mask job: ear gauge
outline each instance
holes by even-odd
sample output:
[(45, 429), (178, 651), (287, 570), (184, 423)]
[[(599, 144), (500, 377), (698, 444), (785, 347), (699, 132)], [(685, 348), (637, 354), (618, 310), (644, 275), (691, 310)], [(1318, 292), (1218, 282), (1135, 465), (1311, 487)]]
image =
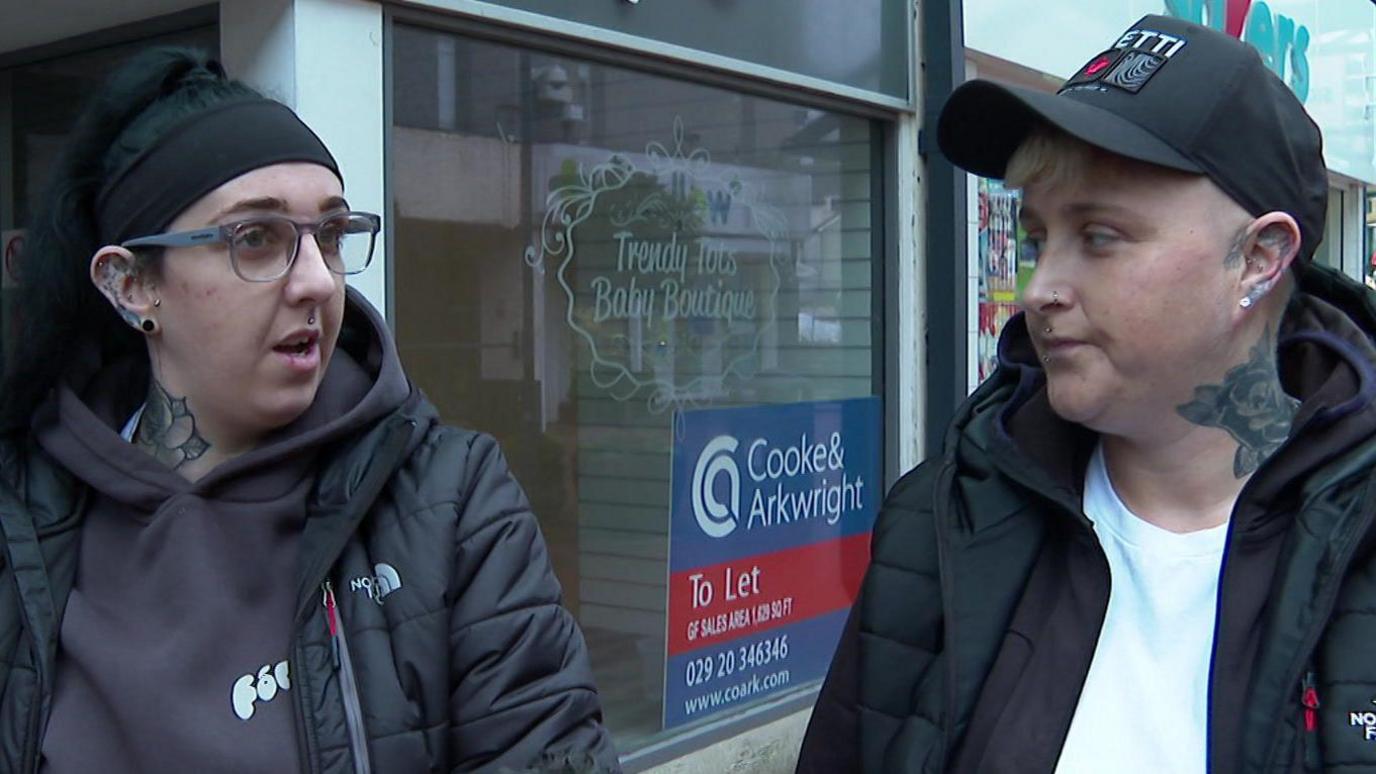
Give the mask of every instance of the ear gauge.
[(156, 322), (150, 318), (144, 318), (140, 324), (140, 328), (146, 333), (152, 333), (156, 330), (157, 326)]

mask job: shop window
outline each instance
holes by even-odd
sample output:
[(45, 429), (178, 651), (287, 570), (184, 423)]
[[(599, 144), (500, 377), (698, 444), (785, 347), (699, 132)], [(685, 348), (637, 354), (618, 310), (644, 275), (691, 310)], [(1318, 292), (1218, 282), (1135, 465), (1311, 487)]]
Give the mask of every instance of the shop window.
[(388, 148), (392, 213), (392, 316), (404, 365), (448, 420), (498, 437), (541, 522), (567, 603), (584, 628), (610, 728), (624, 753), (665, 736), (665, 681), (665, 651), (672, 443), (676, 410), (829, 401), (879, 395), (881, 353), (877, 234), (880, 127), (871, 120), (605, 64), (398, 23), (391, 48), (392, 118)]
[(1363, 188), (1363, 247), (1362, 254), (1366, 260), (1363, 275), (1367, 285), (1376, 290), (1376, 188)]
[(0, 359), (14, 333), (17, 295), (22, 281), (13, 269), (25, 242), (26, 232), (67, 135), (88, 98), (120, 63), (139, 51), (158, 45), (182, 45), (200, 48), (215, 54), (218, 50), (218, 27), (210, 25), (110, 45), (86, 52), (45, 59), (0, 70), (0, 259)]
[(1034, 265), (1021, 259), (1020, 246), (1026, 238), (1020, 228), (1018, 216), (1020, 196), (1018, 191), (1004, 187), (1000, 181), (983, 178), (976, 178), (978, 217), (976, 251), (978, 291), (976, 360), (976, 384), (991, 376), (997, 366), (997, 346), (999, 336), (1008, 320), (1018, 312), (1022, 289), (1030, 278)]
[(1347, 235), (1344, 228), (1344, 209), (1347, 192), (1340, 188), (1329, 188), (1324, 238), (1317, 248), (1313, 257), (1315, 263), (1339, 270), (1344, 270), (1344, 256), (1345, 252), (1344, 243)]

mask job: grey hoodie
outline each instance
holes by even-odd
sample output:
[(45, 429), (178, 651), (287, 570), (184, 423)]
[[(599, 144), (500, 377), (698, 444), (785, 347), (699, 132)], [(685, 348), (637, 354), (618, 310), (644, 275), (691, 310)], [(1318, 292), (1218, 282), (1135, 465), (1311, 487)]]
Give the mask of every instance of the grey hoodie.
[(391, 341), (376, 311), (352, 291), (348, 295), (345, 334), (363, 342), (358, 359), (337, 347), (315, 401), (306, 413), (251, 452), (221, 464), (200, 480), (191, 483), (121, 438), (120, 431), (142, 401), (147, 381), (146, 363), (89, 364), (86, 378), (70, 377), (34, 422), (41, 447), (91, 488), (81, 532), (75, 584), (62, 617), (55, 696), (42, 747), (44, 772), (280, 772), (297, 770), (299, 761), (288, 656), (292, 634), (299, 541), (318, 452), (332, 442), (377, 421), (400, 405), (410, 392)]

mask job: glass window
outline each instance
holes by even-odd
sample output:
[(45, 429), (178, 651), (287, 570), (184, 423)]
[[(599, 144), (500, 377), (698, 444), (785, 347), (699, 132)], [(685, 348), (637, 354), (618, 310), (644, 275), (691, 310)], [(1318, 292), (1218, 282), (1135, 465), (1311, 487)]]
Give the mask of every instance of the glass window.
[(870, 120), (627, 69), (397, 24), (391, 56), (393, 119), (388, 146), (393, 216), (393, 319), (405, 367), (449, 421), (490, 432), (500, 440), (541, 521), (568, 604), (584, 627), (610, 726), (622, 751), (632, 751), (662, 735), (672, 423), (675, 409), (803, 402), (878, 395), (880, 357), (877, 230), (880, 127)]
[(1018, 218), (1020, 196), (1018, 191), (1006, 188), (1000, 181), (976, 177), (978, 217), (976, 249), (978, 270), (977, 384), (991, 375), (997, 366), (997, 345), (999, 336), (1006, 322), (1020, 310), (1019, 301), (1022, 289), (1030, 278), (1034, 265), (1022, 261), (1019, 247), (1025, 235), (1021, 231)]
[(98, 89), (106, 75), (131, 55), (155, 45), (188, 45), (218, 53), (218, 27), (206, 26), (114, 45), (0, 70), (0, 253), (4, 254), (0, 272), (0, 357), (14, 331), (15, 300), (20, 280), (11, 269), (24, 243), (26, 228), (32, 218), (57, 157), (88, 96)]
[[(997, 344), (1004, 326), (1020, 309), (1021, 292), (1031, 277), (1035, 264), (1022, 260), (1021, 249), (1025, 235), (1020, 229), (1018, 218), (1021, 196), (1019, 191), (1005, 187), (1001, 181), (969, 175), (968, 202), (970, 240), (967, 249), (970, 306), (968, 319), (969, 387), (971, 392), (997, 368)], [(965, 62), (967, 79), (980, 78), (1050, 94), (1059, 88), (1061, 79), (997, 57), (967, 48)]]
[(1346, 235), (1344, 228), (1344, 211), (1346, 191), (1340, 188), (1329, 188), (1324, 238), (1316, 250), (1314, 256), (1314, 261), (1319, 264), (1343, 271), (1344, 242)]
[(1362, 254), (1366, 262), (1364, 272), (1364, 277), (1367, 285), (1376, 289), (1376, 188), (1367, 187), (1363, 188), (1363, 234), (1364, 238)]

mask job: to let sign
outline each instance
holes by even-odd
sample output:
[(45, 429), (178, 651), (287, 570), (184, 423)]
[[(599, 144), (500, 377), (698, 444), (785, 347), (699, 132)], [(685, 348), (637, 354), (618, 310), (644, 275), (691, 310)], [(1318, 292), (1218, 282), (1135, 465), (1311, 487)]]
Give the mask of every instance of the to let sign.
[(870, 534), (882, 495), (879, 399), (861, 399), (677, 412), (674, 424), (664, 728), (672, 728), (824, 676), (868, 564)]

